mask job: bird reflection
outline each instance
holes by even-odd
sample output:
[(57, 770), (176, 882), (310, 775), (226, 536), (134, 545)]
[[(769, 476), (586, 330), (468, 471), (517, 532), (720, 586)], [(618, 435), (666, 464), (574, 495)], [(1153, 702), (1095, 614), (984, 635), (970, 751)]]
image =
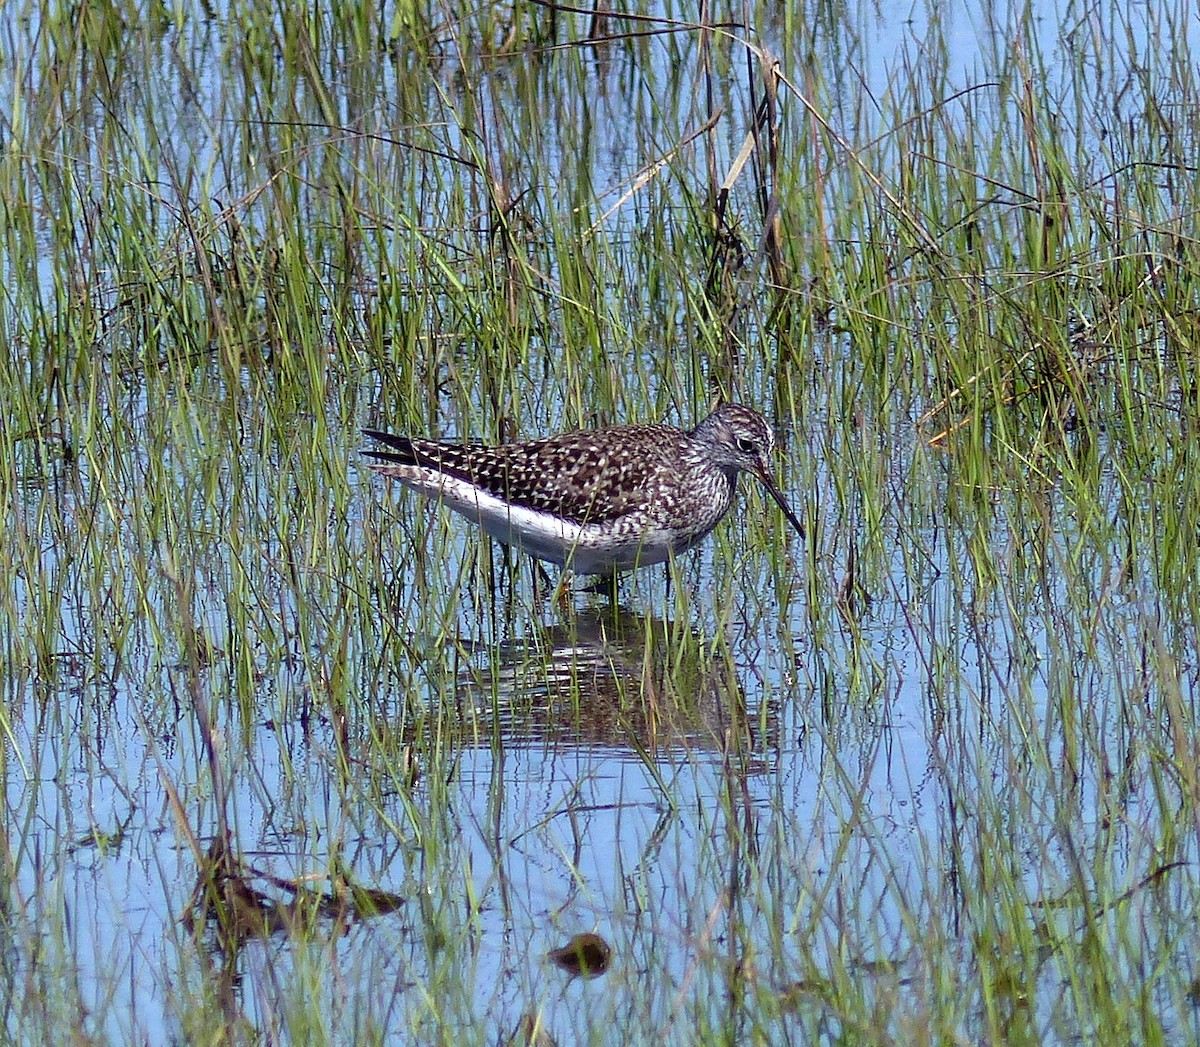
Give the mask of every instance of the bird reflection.
[[(523, 641), (479, 650), (478, 657), (458, 674), (458, 693), (463, 702), (494, 717), (502, 733), (510, 740), (547, 740), (648, 750), (677, 747), (723, 750), (732, 744), (755, 751), (767, 740), (755, 737), (746, 715), (744, 696), (726, 643), (707, 640), (690, 627), (658, 617), (648, 617), (609, 607), (597, 612), (580, 612), (564, 625), (546, 626)], [(767, 721), (769, 731), (776, 718), (772, 712)]]

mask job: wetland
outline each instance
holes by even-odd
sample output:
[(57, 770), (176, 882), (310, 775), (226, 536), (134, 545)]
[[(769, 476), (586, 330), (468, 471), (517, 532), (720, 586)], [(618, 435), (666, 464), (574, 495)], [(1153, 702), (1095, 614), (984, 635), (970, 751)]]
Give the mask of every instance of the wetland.
[[(1200, 1042), (1200, 749), (1196, 722), (1200, 593), (1200, 89), (1197, 16), (1187, 3), (931, 3), (896, 14), (868, 3), (641, 4), (621, 11), (539, 2), (318, 5), (12, 0), (0, 9), (0, 542), (0, 773), (0, 1034), (7, 1043), (820, 1044), (1180, 1044)], [(615, 603), (577, 589), (554, 601), (536, 574), (457, 515), (371, 474), (362, 429), (494, 443), (601, 425), (656, 421), (689, 428), (727, 399), (759, 409), (776, 432), (775, 476), (806, 532), (801, 540), (763, 490), (744, 479), (732, 511), (696, 550), (623, 578)]]

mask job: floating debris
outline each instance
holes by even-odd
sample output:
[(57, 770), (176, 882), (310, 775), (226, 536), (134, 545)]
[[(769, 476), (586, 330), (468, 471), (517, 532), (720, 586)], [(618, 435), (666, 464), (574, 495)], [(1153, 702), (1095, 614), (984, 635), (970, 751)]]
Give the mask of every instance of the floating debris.
[(611, 962), (612, 950), (606, 941), (597, 934), (589, 932), (574, 936), (563, 946), (550, 951), (547, 955), (549, 959), (562, 969), (573, 975), (592, 977), (602, 974), (607, 970)]

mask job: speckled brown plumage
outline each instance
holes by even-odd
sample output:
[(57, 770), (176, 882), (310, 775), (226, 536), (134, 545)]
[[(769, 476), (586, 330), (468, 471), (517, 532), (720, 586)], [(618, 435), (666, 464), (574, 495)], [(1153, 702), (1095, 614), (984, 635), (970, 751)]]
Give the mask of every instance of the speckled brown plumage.
[[(623, 426), (599, 430), (570, 432), (542, 440), (493, 446), (453, 444), (367, 431), (366, 435), (384, 442), (392, 451), (366, 451), (368, 455), (385, 462), (424, 466), (464, 480), (514, 504), (550, 513), (581, 524), (613, 520), (645, 506), (651, 493), (670, 485), (684, 450), (684, 433), (667, 426)], [(638, 454), (627, 453), (636, 447)]]
[(724, 405), (689, 432), (663, 425), (633, 425), (570, 432), (540, 440), (494, 446), (448, 443), (369, 430), (364, 433), (387, 447), (364, 451), (377, 470), (447, 504), (481, 524), (488, 533), (557, 563), (571, 562), (585, 574), (658, 562), (695, 544), (711, 530), (730, 506), (739, 472), (750, 471), (760, 479), (799, 532), (804, 533), (771, 479), (769, 459), (773, 444), (771, 429), (759, 413), (739, 405)]

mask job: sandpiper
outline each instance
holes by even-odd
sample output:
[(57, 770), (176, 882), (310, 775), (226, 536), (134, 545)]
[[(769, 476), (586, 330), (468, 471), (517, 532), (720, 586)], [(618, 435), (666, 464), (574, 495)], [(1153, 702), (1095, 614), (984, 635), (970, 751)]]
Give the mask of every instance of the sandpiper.
[(493, 538), (580, 574), (606, 574), (659, 563), (698, 544), (715, 526), (730, 507), (740, 471), (755, 474), (801, 537), (805, 532), (771, 476), (770, 457), (774, 444), (772, 430), (761, 414), (743, 405), (721, 405), (690, 432), (666, 425), (628, 425), (568, 432), (540, 440), (494, 445), (452, 443), (369, 430), (363, 433), (386, 447), (362, 452), (377, 461), (371, 467), (469, 518)]

